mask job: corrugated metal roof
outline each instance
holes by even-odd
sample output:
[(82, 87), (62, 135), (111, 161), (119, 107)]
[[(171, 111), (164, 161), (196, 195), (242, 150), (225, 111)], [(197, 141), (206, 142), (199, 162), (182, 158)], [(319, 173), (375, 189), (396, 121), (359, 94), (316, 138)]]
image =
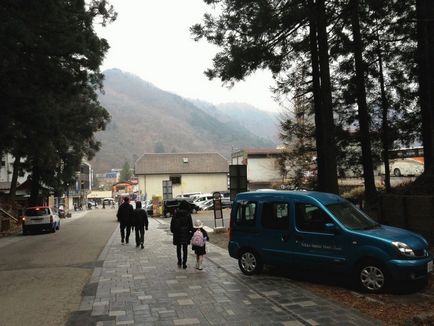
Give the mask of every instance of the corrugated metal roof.
[(247, 148), (243, 150), (247, 152), (247, 154), (261, 154), (265, 155), (274, 154), (280, 154), (282, 153), (282, 149), (270, 148)]
[(0, 190), (9, 190), (11, 185), (11, 182), (0, 182)]
[(135, 174), (138, 175), (161, 174), (185, 174), (208, 173), (227, 173), (229, 169), (227, 160), (223, 156), (218, 153), (145, 153), (135, 162)]
[(282, 149), (270, 148), (244, 148), (240, 150), (233, 153), (232, 154), (232, 158), (243, 156), (252, 157), (263, 157), (272, 156), (274, 157), (279, 155), (282, 154), (283, 150)]

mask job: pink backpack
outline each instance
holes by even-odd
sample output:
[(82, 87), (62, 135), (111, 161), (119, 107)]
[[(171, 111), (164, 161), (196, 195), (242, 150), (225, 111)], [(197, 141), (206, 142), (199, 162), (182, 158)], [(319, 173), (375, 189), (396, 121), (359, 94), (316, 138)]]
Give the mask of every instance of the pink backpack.
[(204, 237), (200, 229), (197, 229), (194, 233), (191, 241), (193, 246), (202, 247), (206, 244), (205, 243)]

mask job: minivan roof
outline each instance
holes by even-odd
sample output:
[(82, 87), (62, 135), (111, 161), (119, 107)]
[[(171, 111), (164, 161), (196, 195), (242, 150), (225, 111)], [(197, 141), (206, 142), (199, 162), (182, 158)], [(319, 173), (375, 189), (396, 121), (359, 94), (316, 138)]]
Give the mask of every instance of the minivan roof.
[(324, 205), (341, 202), (345, 202), (346, 200), (339, 196), (334, 194), (322, 192), (310, 191), (297, 191), (275, 190), (268, 191), (263, 191), (255, 192), (257, 191), (238, 193), (235, 200), (250, 200), (254, 199), (258, 200), (271, 199), (277, 199), (283, 200), (291, 198), (292, 199), (304, 199), (308, 198), (319, 202)]

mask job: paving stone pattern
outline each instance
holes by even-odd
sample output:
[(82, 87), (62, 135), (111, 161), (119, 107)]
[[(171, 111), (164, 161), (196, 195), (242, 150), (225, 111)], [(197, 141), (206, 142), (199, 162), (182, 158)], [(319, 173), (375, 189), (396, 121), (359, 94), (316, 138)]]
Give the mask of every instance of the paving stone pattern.
[(167, 220), (159, 219), (151, 219), (149, 229), (145, 234), (145, 249), (136, 248), (133, 236), (128, 245), (121, 245), (119, 229), (115, 231), (99, 258), (103, 263), (96, 266), (89, 282), (84, 291), (79, 313), (89, 314), (92, 321), (96, 326), (115, 325), (283, 325), (287, 326), (308, 325), (379, 325), (380, 323), (336, 303), (317, 296), (284, 278), (264, 274), (252, 276), (244, 276), (238, 269), (237, 261), (229, 256), (227, 251), (211, 244), (207, 244), (208, 254), (204, 261), (204, 269), (200, 271), (195, 269), (195, 256), (189, 246), (188, 269), (178, 269), (175, 249)]

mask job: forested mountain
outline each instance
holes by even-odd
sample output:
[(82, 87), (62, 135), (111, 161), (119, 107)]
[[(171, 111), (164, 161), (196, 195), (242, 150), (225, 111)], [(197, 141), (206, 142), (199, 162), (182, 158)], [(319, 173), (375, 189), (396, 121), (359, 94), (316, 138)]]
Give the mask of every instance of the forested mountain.
[(250, 131), (254, 131), (256, 135), (264, 138), (273, 142), (279, 142), (278, 136), (279, 114), (277, 113), (263, 111), (249, 104), (243, 103), (226, 103), (215, 105), (199, 100), (191, 100), (195, 105), (222, 122), (237, 128), (242, 127)]
[[(258, 114), (263, 112), (253, 108), (249, 118), (244, 125), (239, 118), (232, 122), (229, 113), (226, 119), (222, 119), (220, 114), (212, 114), (212, 108), (217, 109), (212, 105), (188, 100), (169, 92), (164, 91), (132, 74), (123, 72), (117, 69), (104, 71), (104, 93), (99, 95), (100, 102), (110, 112), (112, 119), (105, 131), (99, 133), (97, 137), (102, 143), (102, 147), (92, 162), (94, 169), (98, 172), (103, 172), (115, 167), (120, 168), (126, 160), (132, 164), (142, 153), (164, 152), (168, 153), (181, 152), (216, 151), (228, 159), (233, 148), (254, 147), (266, 147), (275, 146), (274, 136), (277, 132), (277, 128), (269, 130), (269, 134), (258, 128), (252, 128), (250, 120)], [(211, 111), (203, 109), (207, 104)], [(272, 127), (272, 122), (266, 122)], [(237, 113), (238, 117), (243, 113)]]

